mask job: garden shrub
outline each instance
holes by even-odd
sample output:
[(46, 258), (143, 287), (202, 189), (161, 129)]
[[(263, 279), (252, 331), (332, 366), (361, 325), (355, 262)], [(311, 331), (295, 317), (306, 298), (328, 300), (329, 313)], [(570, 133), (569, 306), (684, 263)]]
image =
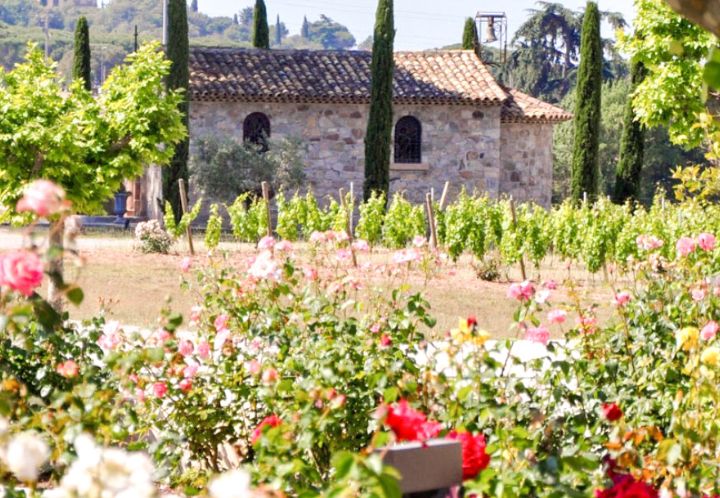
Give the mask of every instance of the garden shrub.
[(254, 196), (249, 193), (245, 193), (237, 197), (232, 205), (227, 207), (234, 236), (238, 239), (245, 242), (256, 242), (261, 238), (267, 234), (267, 228), (269, 223), (267, 209), (265, 201), (260, 197)]
[(156, 253), (167, 254), (174, 243), (175, 239), (161, 227), (160, 223), (156, 220), (150, 220), (150, 221), (138, 223), (135, 229), (135, 247), (143, 253)]

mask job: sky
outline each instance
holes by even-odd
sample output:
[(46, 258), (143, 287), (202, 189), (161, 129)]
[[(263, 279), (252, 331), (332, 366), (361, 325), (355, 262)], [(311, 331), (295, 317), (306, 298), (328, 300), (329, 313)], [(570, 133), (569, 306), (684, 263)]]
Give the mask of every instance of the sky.
[[(511, 35), (528, 16), (527, 10), (536, 6), (535, 0), (498, 0), (491, 2), (481, 0), (395, 0), (396, 50), (416, 50), (440, 47), (460, 42), (464, 20), (479, 11), (490, 12), (504, 11), (507, 15)], [(359, 43), (372, 34), (376, 0), (266, 0), (269, 20), (273, 23), (278, 13), (292, 34), (298, 34), (305, 14), (311, 22), (324, 14), (349, 28)], [(221, 15), (230, 16), (245, 7), (254, 5), (254, 0), (199, 0), (200, 11), (215, 16)], [(600, 10), (621, 12), (629, 23), (633, 17), (632, 0), (599, 0)], [(585, 0), (556, 0), (574, 10), (585, 5)], [(611, 30), (607, 26), (605, 36), (612, 36)]]

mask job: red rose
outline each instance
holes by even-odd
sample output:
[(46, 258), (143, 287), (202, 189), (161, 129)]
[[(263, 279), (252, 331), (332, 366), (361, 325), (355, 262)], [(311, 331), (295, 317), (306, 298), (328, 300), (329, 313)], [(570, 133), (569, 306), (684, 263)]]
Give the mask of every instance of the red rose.
[(467, 319), (467, 324), (469, 328), (472, 328), (478, 325), (478, 322), (475, 316), (469, 316)]
[(452, 431), (447, 435), (447, 438), (461, 441), (463, 465), (462, 463), (463, 476), (463, 480), (473, 479), (483, 470), (489, 465), (490, 459), (486, 452), (486, 442), (483, 434), (473, 435), (468, 432), (460, 432)]
[(409, 406), (406, 400), (402, 400), (396, 404), (387, 407), (387, 414), (385, 420), (385, 424), (391, 428), (399, 441), (416, 441), (423, 442), (435, 436), (439, 433), (441, 427), (439, 423), (432, 421), (428, 421), (425, 415)]
[(604, 416), (608, 421), (613, 422), (619, 420), (623, 415), (623, 413), (619, 406), (615, 403), (604, 403), (602, 406), (602, 411)]
[(595, 495), (596, 498), (658, 498), (658, 491), (647, 483), (635, 480), (634, 476), (617, 474), (612, 477), (613, 483), (613, 487), (602, 490), (596, 490)]
[(262, 435), (265, 427), (269, 427), (273, 428), (281, 425), (282, 421), (277, 415), (274, 414), (269, 416), (265, 417), (257, 427), (253, 430), (251, 437), (251, 444), (255, 445)]

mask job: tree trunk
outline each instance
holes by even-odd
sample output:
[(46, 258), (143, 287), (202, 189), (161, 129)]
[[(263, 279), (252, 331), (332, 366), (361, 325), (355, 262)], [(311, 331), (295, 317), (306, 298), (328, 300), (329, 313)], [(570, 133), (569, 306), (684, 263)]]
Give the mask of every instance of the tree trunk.
[(50, 258), (48, 264), (48, 272), (51, 276), (48, 286), (48, 301), (51, 305), (58, 313), (62, 313), (63, 305), (63, 294), (61, 289), (57, 286), (55, 278), (59, 276), (62, 282), (64, 267), (63, 261), (64, 239), (64, 220), (54, 222), (50, 225), (49, 248), (49, 252)]
[(720, 37), (720, 3), (716, 0), (666, 0), (666, 2), (671, 8), (684, 17)]

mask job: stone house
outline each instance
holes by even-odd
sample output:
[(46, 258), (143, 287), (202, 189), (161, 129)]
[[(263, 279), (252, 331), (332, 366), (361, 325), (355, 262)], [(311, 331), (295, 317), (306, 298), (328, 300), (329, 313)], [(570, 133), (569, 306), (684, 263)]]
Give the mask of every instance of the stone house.
[[(395, 121), (391, 170), (391, 191), (405, 191), (410, 200), (419, 201), (432, 189), (439, 193), (447, 180), (455, 193), (463, 186), (469, 191), (485, 192), (493, 197), (510, 195), (519, 200), (532, 200), (544, 206), (550, 206), (552, 183), (552, 139), (554, 124), (572, 118), (564, 110), (499, 84), (473, 51), (447, 51), (396, 52), (395, 60), (393, 112)], [(369, 110), (371, 53), (362, 51), (273, 50), (193, 47), (190, 54), (190, 123), (191, 141), (204, 136), (229, 137), (241, 141), (261, 142), (264, 136), (300, 138), (307, 147), (306, 170), (309, 185), (318, 196), (333, 195), (353, 182), (357, 191), (361, 192), (364, 173), (364, 138)]]

